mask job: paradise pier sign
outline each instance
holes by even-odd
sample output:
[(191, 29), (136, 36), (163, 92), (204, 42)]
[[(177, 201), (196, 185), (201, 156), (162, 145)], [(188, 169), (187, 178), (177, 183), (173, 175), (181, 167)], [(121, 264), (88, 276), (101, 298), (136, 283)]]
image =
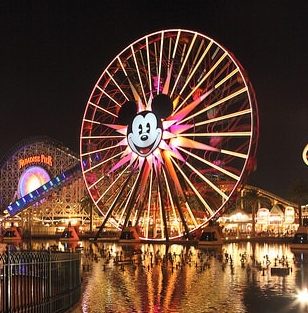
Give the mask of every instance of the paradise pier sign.
[(53, 160), (52, 156), (48, 155), (40, 154), (42, 155), (35, 155), (31, 156), (21, 159), (18, 160), (18, 168), (20, 169), (30, 164), (35, 163), (40, 163), (51, 166), (53, 165)]

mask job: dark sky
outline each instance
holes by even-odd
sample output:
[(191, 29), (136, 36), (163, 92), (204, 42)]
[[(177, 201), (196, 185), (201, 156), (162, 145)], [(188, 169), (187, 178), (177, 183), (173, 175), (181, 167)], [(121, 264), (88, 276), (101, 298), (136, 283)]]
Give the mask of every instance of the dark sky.
[(129, 0), (81, 1), (8, 0), (0, 2), (0, 156), (21, 140), (30, 136), (47, 135), (78, 151), (81, 121), (89, 95), (100, 74), (113, 58), (130, 43), (151, 32), (169, 28), (183, 28), (198, 31), (211, 37), (234, 53), (246, 70), (255, 89), (258, 101), (260, 121), (260, 134), (257, 171), (249, 178), (250, 183), (285, 197), (292, 184), (299, 179), (308, 181), (308, 170), (301, 158), (301, 153), (308, 140), (308, 1), (217, 1), (148, 0), (140, 1)]

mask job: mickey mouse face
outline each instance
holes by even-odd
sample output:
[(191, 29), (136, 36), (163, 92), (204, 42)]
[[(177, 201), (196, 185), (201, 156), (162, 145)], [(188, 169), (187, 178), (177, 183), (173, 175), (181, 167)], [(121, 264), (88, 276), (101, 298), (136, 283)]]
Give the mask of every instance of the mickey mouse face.
[(161, 140), (162, 136), (162, 128), (158, 126), (160, 124), (156, 116), (153, 112), (148, 111), (144, 111), (137, 114), (133, 120), (131, 125), (128, 129), (127, 139), (130, 147), (134, 152), (141, 156), (146, 157), (155, 150), (158, 146)]
[(128, 124), (127, 133), (127, 138), (128, 144), (132, 151), (143, 157), (150, 155), (159, 145), (162, 138), (163, 131), (161, 119), (167, 117), (172, 113), (173, 105), (171, 99), (166, 94), (160, 94), (155, 96), (152, 102), (152, 111), (144, 111), (137, 113), (137, 105), (132, 101), (126, 102), (121, 108), (118, 115), (119, 123)]

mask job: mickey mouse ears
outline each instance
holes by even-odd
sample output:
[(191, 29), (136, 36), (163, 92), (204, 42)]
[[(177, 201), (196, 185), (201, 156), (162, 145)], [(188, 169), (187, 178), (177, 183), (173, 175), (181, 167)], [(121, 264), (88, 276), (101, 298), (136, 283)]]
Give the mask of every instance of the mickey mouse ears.
[(124, 103), (120, 109), (118, 115), (118, 119), (119, 123), (124, 125), (128, 125), (137, 113), (137, 104), (133, 101), (129, 101), (125, 103)]
[[(164, 94), (159, 94), (154, 97), (152, 103), (152, 110), (158, 118), (162, 119), (167, 117), (172, 114), (173, 109), (173, 105), (172, 101), (168, 95)], [(138, 111), (137, 106), (137, 104), (133, 101), (129, 101), (125, 103), (124, 103), (120, 109), (118, 115), (118, 119), (119, 123), (124, 125), (128, 125), (136, 115)]]
[(159, 94), (154, 97), (152, 103), (152, 110), (157, 116), (161, 118), (165, 118), (172, 114), (173, 109), (173, 105), (172, 101), (168, 95), (164, 94)]

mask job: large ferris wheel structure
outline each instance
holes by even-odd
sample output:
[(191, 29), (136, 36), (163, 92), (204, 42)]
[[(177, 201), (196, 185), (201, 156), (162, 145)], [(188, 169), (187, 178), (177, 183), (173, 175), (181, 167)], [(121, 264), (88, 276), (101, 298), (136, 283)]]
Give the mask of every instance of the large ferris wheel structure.
[(258, 116), (256, 98), (251, 84), (243, 68), (234, 56), (214, 40), (202, 34), (186, 30), (172, 29), (152, 33), (132, 43), (114, 58), (101, 75), (94, 87), (86, 106), (82, 123), (80, 141), (80, 155), (82, 171), (85, 183), (92, 200), (103, 219), (101, 230), (108, 224), (121, 230), (128, 226), (134, 226), (142, 239), (167, 240), (189, 236), (220, 215), (253, 167), (258, 137)]

